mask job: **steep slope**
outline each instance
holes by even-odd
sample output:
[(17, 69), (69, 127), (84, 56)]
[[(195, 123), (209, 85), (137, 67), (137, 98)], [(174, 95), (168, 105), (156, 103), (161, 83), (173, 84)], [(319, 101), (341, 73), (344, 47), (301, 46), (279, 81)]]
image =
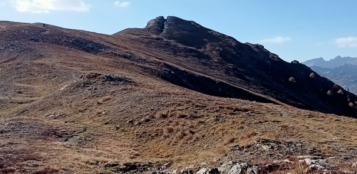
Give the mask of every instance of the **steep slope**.
[[(198, 87), (200, 81), (190, 77), (185, 77), (171, 68), (172, 64), (180, 69), (211, 78), (220, 83), (224, 83), (237, 88), (242, 89), (263, 97), (277, 103), (284, 103), (302, 108), (340, 114), (356, 115), (356, 110), (349, 107), (347, 100), (356, 101), (356, 96), (339, 87), (334, 87), (334, 83), (316, 74), (314, 78), (309, 77), (313, 72), (310, 68), (297, 62), (287, 63), (274, 54), (265, 49), (262, 45), (252, 44), (244, 44), (230, 37), (203, 27), (196, 23), (169, 16), (166, 20), (164, 17), (159, 17), (149, 22), (146, 28), (142, 29), (128, 29), (113, 35), (115, 37), (129, 44), (130, 48), (165, 62), (166, 70), (160, 76), (164, 79), (173, 83), (209, 94), (227, 97), (237, 97), (233, 94), (221, 94), (222, 88), (211, 83), (207, 84), (201, 82), (201, 89), (196, 89), (190, 86)], [(208, 92), (204, 89), (214, 87), (218, 91), (212, 92)], [(342, 96), (336, 93), (341, 89), (344, 93)], [(326, 95), (329, 90), (333, 91), (334, 95)], [(173, 71), (176, 73), (169, 73)]]
[[(291, 150), (280, 152), (270, 151), (254, 144), (262, 139), (273, 139), (277, 142), (289, 141), (300, 145), (300, 151), (293, 152), (294, 155), (319, 155), (332, 158), (339, 162), (352, 162), (357, 156), (356, 119), (308, 110), (299, 109), (290, 105), (347, 114), (353, 111), (344, 108), (346, 96), (355, 97), (347, 92), (340, 96), (336, 94), (330, 99), (343, 104), (335, 106), (332, 100), (323, 101), (322, 94), (313, 94), (314, 86), (309, 90), (299, 82), (311, 83), (302, 80), (312, 71), (304, 65), (286, 63), (259, 45), (243, 44), (231, 38), (204, 28), (195, 23), (172, 17), (166, 19), (153, 20), (145, 29), (128, 29), (112, 36), (83, 31), (71, 30), (45, 24), (25, 24), (0, 21), (0, 173), (116, 173), (133, 172), (140, 173), (157, 171), (158, 168), (184, 168), (193, 164), (198, 165), (204, 162), (213, 166), (231, 160), (240, 161), (244, 159), (258, 163), (287, 158)], [(307, 105), (312, 102), (303, 100), (299, 86), (311, 94), (308, 99), (321, 102), (323, 104)], [(316, 75), (315, 79), (310, 79), (312, 84), (331, 85), (327, 80)], [(237, 146), (247, 148), (246, 152), (233, 151)], [(296, 83), (287, 82), (290, 76), (295, 76)], [(248, 151), (250, 147), (258, 147), (257, 151)], [(198, 40), (191, 43), (186, 38)], [(287, 76), (283, 73), (298, 73)], [(256, 156), (263, 157), (260, 161)], [(324, 107), (331, 107), (330, 111)]]

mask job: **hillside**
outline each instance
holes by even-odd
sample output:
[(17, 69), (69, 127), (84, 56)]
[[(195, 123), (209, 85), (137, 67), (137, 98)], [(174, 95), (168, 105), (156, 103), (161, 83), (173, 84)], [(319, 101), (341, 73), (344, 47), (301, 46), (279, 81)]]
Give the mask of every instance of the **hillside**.
[[(120, 173), (131, 172), (135, 173), (152, 172), (161, 169), (182, 169), (195, 164), (194, 171), (204, 162), (211, 167), (217, 167), (228, 161), (247, 162), (254, 165), (265, 164), (274, 160), (282, 160), (295, 155), (317, 155), (325, 158), (332, 157), (330, 162), (349, 164), (357, 157), (357, 139), (354, 135), (357, 111), (355, 105), (357, 97), (314, 72), (308, 67), (297, 62), (287, 63), (260, 45), (239, 42), (233, 38), (203, 27), (196, 23), (175, 17), (158, 17), (148, 23), (145, 28), (126, 29), (113, 35), (106, 35), (84, 31), (66, 29), (41, 23), (29, 24), (0, 21), (0, 173)], [(286, 145), (286, 148), (272, 148), (273, 144)], [(333, 170), (345, 170), (342, 165)]]
[[(262, 45), (252, 44), (248, 43), (244, 44), (230, 37), (203, 27), (196, 23), (191, 21), (187, 21), (174, 17), (169, 17), (165, 20), (162, 16), (150, 21), (146, 29), (128, 29), (113, 35), (115, 37), (124, 41), (139, 52), (152, 56), (170, 64), (165, 66), (165, 71), (160, 77), (175, 84), (208, 94), (212, 94), (218, 96), (241, 98), (234, 93), (227, 93), (227, 89), (220, 90), (221, 86), (217, 87), (214, 83), (207, 84), (191, 77), (191, 73), (187, 74), (183, 74), (179, 71), (172, 74), (165, 73), (171, 71), (177, 71), (176, 68), (171, 68), (171, 63), (182, 69), (183, 69), (207, 76), (220, 84), (229, 85), (235, 90), (238, 89), (257, 95), (276, 103), (283, 103), (302, 108), (332, 113), (348, 115), (356, 115), (356, 109), (351, 109), (348, 105), (347, 98), (354, 102), (356, 97), (338, 86), (334, 86), (334, 83), (316, 74), (314, 78), (309, 77), (313, 72), (309, 67), (295, 62), (291, 63), (287, 63), (274, 54), (265, 49)], [(336, 94), (341, 89), (345, 95), (326, 95), (329, 90)], [(213, 87), (217, 91), (213, 91), (207, 87)]]

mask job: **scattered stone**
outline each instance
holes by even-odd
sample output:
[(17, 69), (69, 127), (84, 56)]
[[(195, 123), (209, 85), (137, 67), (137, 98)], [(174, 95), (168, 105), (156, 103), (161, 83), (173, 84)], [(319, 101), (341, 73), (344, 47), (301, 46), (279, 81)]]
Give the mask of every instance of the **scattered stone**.
[(167, 162), (169, 163), (165, 163), (161, 168), (162, 169), (167, 169), (174, 163), (171, 162)]
[(207, 168), (203, 168), (199, 170), (196, 174), (220, 174), (220, 173), (217, 168), (211, 169)]
[(321, 171), (326, 169), (326, 168), (322, 166), (317, 164), (312, 164), (314, 165), (311, 165), (304, 170), (304, 173), (309, 173), (309, 172), (318, 170)]
[(218, 168), (219, 172), (222, 172), (220, 173), (224, 174), (228, 173), (233, 166), (234, 165), (232, 161), (228, 161), (230, 162), (227, 162), (223, 164)]
[(237, 164), (232, 167), (228, 173), (229, 174), (241, 174), (243, 170), (247, 168), (248, 167), (247, 163), (240, 163), (242, 164)]
[(207, 163), (206, 162), (202, 162), (201, 165), (202, 166), (207, 166)]
[[(313, 160), (319, 154), (322, 152), (316, 149), (314, 150), (304, 142), (296, 141), (272, 140), (270, 139), (258, 139), (254, 144), (249, 146), (243, 147), (237, 145), (231, 148), (230, 151), (224, 161), (237, 161), (248, 162), (254, 160), (259, 156), (259, 159), (264, 160), (278, 160), (278, 161), (286, 159), (289, 157), (299, 155), (305, 155), (309, 151)], [(311, 156), (300, 156), (299, 159), (309, 158)]]
[(312, 164), (312, 160), (310, 159), (305, 159), (305, 163), (308, 165), (311, 165)]
[(196, 174), (208, 174), (209, 170), (208, 168), (203, 168), (199, 170)]
[(185, 170), (181, 170), (180, 174), (194, 174), (193, 170), (191, 169), (183, 169)]
[(356, 162), (352, 164), (353, 169), (354, 168), (357, 168), (357, 162)]
[(257, 166), (251, 166), (253, 167), (249, 167), (247, 170), (247, 174), (258, 174), (259, 167)]
[(274, 163), (266, 165), (264, 170), (268, 171), (269, 172), (275, 171), (281, 169), (282, 166), (278, 164)]
[(315, 160), (307, 158), (308, 159), (305, 159), (306, 164), (308, 165), (317, 164), (322, 166), (326, 166), (324, 167), (328, 166), (327, 160), (325, 159), (317, 159)]

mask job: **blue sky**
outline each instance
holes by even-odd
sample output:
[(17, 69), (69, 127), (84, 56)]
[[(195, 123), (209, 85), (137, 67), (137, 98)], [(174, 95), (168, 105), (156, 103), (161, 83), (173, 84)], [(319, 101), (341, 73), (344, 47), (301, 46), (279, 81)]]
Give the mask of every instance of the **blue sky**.
[(287, 61), (297, 60), (304, 61), (312, 58), (323, 57), (328, 60), (339, 55), (357, 57), (357, 0), (298, 0), (294, 1), (278, 0), (154, 0), (124, 0), (120, 1), (114, 0), (0, 0), (0, 20), (23, 22), (42, 22), (68, 28), (78, 29), (107, 34), (112, 34), (121, 30), (134, 27), (139, 28), (144, 27), (149, 20), (158, 16), (177, 16), (188, 20), (192, 20), (206, 27), (234, 37), (241, 42), (259, 43), (264, 45), (270, 51), (277, 54), (283, 59)]

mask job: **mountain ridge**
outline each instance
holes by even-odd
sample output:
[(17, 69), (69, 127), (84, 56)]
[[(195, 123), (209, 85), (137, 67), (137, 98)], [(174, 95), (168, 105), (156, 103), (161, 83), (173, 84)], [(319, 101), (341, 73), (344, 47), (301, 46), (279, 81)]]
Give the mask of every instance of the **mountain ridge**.
[[(312, 102), (308, 105), (316, 105), (314, 106), (308, 106), (303, 102), (308, 102), (306, 94), (306, 90), (302, 90), (299, 95), (295, 95), (297, 89), (291, 88), (292, 83), (288, 81), (290, 77), (297, 78), (297, 81), (307, 82), (311, 83), (312, 81), (308, 74), (314, 72), (303, 64), (287, 63), (281, 59), (275, 54), (268, 51), (262, 45), (256, 44), (243, 44), (233, 38), (203, 27), (191, 21), (186, 21), (176, 17), (169, 17), (167, 19), (160, 17), (152, 20), (148, 23), (147, 28), (141, 29), (133, 29), (125, 30), (113, 35), (116, 36), (122, 36), (132, 38), (139, 36), (136, 32), (140, 32), (140, 36), (145, 35), (140, 39), (141, 45), (144, 41), (151, 44), (145, 46), (154, 50), (165, 50), (164, 54), (169, 54), (164, 58), (159, 58), (162, 60), (168, 60), (182, 67), (211, 76), (210, 74), (220, 74), (218, 78), (224, 77), (224, 81), (232, 83), (247, 89), (251, 88), (253, 93), (260, 93), (270, 98), (281, 100), (295, 106), (309, 108), (318, 107), (325, 98), (317, 102)], [(303, 85), (299, 88), (304, 88), (315, 89), (321, 96), (326, 97), (327, 91), (333, 89), (334, 83), (330, 82), (321, 89), (316, 89), (317, 86), (308, 87), (305, 85), (296, 83), (296, 85)], [(187, 52), (194, 55), (193, 57), (188, 57), (192, 55), (174, 55)], [(190, 67), (190, 63), (186, 64), (181, 63), (185, 61), (190, 62), (196, 67)], [(301, 76), (302, 69), (306, 77)], [(297, 97), (304, 101), (296, 101)], [(279, 96), (283, 90), (284, 96)], [(140, 50), (146, 50), (142, 46)], [(275, 84), (269, 83), (275, 81)], [(270, 91), (264, 93), (264, 90)], [(205, 67), (207, 64), (210, 68)], [(214, 68), (219, 66), (220, 69)], [(321, 79), (318, 75), (316, 78)], [(276, 82), (278, 78), (280, 82)], [(132, 39), (131, 42), (136, 41)], [(169, 58), (175, 56), (175, 58)]]
[(321, 58), (317, 58), (309, 60), (308, 60), (302, 63), (310, 67), (313, 66), (318, 66), (322, 68), (336, 68), (340, 66), (342, 66), (346, 64), (350, 64), (357, 65), (357, 58), (355, 57), (344, 57), (338, 56), (334, 58), (327, 61), (324, 59), (320, 57)]

